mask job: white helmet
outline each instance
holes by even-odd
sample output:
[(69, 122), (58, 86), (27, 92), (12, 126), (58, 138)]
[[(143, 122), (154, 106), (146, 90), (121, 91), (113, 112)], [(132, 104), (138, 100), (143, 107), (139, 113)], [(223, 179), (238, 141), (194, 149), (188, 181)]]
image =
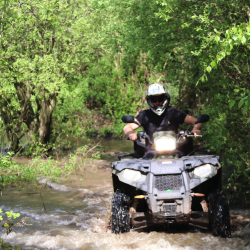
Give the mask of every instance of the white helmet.
[[(155, 113), (160, 116), (161, 115), (163, 114), (170, 102), (170, 96), (167, 92), (167, 91), (163, 85), (156, 83), (149, 86), (146, 92), (146, 97), (149, 108)], [(162, 96), (163, 103), (162, 106), (155, 106), (151, 101), (152, 97), (153, 98), (157, 96)]]

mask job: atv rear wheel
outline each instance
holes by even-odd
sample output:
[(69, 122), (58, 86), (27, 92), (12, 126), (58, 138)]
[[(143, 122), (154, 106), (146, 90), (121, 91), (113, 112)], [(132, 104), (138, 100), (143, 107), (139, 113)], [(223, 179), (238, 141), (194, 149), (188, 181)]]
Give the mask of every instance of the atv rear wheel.
[(129, 209), (130, 197), (124, 193), (123, 193), (119, 190), (117, 190), (114, 194), (112, 201), (112, 206), (111, 221), (112, 233), (118, 234), (120, 233), (129, 232), (130, 230), (130, 220)]
[(216, 191), (208, 195), (209, 207), (209, 216), (212, 233), (215, 236), (219, 236), (223, 238), (231, 238), (230, 219), (229, 211), (229, 207), (227, 202), (227, 198), (224, 192), (220, 191)]

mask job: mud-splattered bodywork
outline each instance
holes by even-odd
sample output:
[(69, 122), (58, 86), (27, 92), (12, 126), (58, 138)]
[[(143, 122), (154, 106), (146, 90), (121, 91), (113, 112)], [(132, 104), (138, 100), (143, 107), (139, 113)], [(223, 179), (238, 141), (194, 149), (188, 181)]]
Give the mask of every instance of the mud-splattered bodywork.
[[(189, 223), (200, 224), (204, 226), (208, 223), (207, 205), (201, 202), (206, 202), (206, 198), (211, 190), (218, 189), (221, 184), (221, 173), (219, 160), (219, 156), (207, 155), (205, 156), (188, 156), (177, 159), (144, 160), (140, 159), (134, 159), (118, 161), (112, 163), (112, 171), (114, 191), (124, 189), (129, 194), (131, 199), (136, 204), (131, 204), (134, 209), (131, 214), (133, 227), (140, 227), (157, 223)], [(143, 201), (134, 198), (135, 195), (144, 195)], [(142, 204), (138, 210), (138, 204)], [(196, 213), (196, 217), (191, 215)], [(205, 173), (201, 172), (205, 169)]]

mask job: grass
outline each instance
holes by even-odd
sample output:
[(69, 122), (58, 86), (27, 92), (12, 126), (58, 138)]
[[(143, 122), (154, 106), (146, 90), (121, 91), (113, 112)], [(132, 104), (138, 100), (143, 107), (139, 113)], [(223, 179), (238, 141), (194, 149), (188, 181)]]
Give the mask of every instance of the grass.
[(90, 163), (95, 159), (100, 159), (100, 154), (98, 150), (98, 144), (94, 146), (86, 145), (77, 149), (75, 153), (71, 154), (63, 159), (61, 160), (55, 159), (51, 157), (44, 159), (41, 157), (36, 157), (31, 160), (30, 164), (19, 164), (12, 160), (12, 155), (8, 154), (6, 157), (0, 156), (0, 186), (4, 187), (7, 185), (18, 185), (22, 183), (30, 182), (34, 182), (42, 177), (46, 177), (51, 179), (56, 180), (60, 177), (66, 177), (72, 173), (79, 170), (83, 171), (87, 160), (90, 159)]

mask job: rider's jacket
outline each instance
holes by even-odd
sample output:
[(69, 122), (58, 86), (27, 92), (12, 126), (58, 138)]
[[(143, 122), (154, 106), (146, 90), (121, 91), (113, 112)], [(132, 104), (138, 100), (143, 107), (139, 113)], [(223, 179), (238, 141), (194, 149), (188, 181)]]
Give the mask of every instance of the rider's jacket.
[[(145, 130), (145, 131), (152, 141), (153, 137), (153, 133), (157, 131), (169, 131), (171, 130), (177, 133), (179, 125), (183, 123), (185, 119), (187, 114), (184, 112), (172, 107), (168, 107), (162, 115), (160, 116), (151, 111), (151, 109), (141, 111), (136, 117), (137, 121), (138, 120)], [(147, 150), (151, 149), (151, 145), (148, 142), (148, 140), (146, 140), (146, 150)]]

